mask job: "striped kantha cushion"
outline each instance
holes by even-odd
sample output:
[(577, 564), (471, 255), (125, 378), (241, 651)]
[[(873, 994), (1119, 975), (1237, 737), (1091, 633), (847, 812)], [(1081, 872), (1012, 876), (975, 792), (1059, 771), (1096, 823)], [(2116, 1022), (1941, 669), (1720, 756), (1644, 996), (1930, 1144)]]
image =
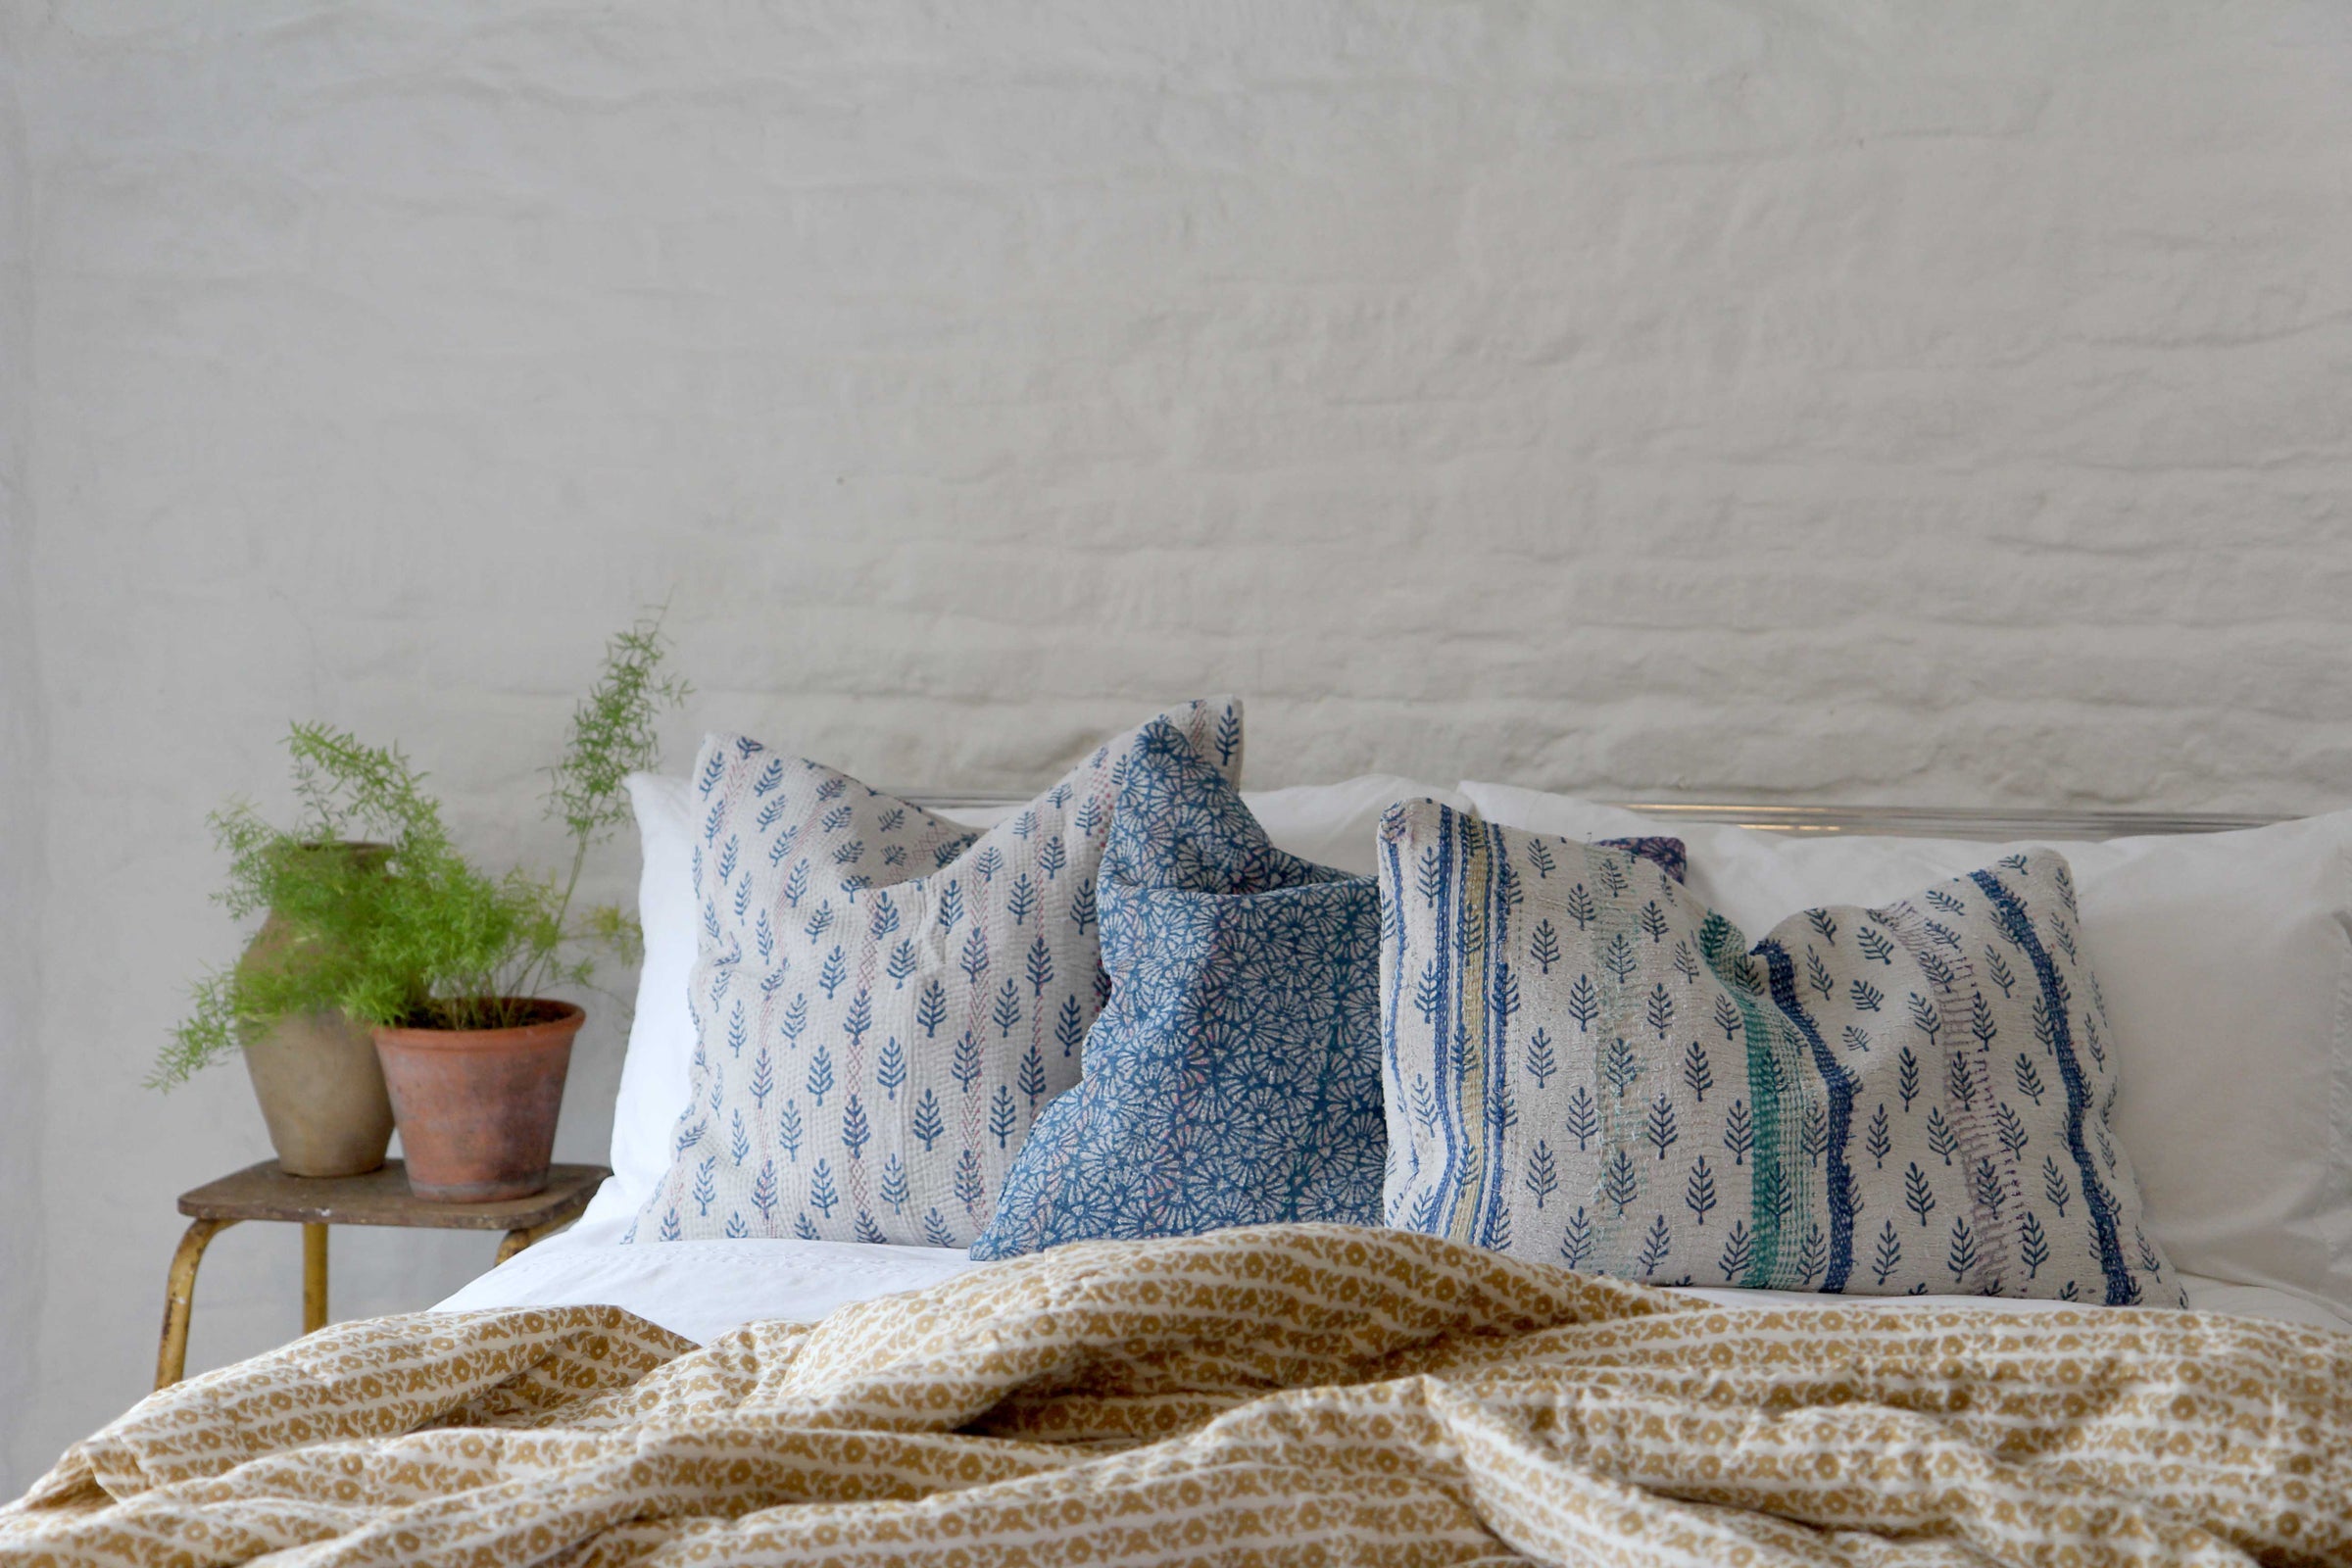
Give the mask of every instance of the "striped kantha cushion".
[(1396, 806), (1381, 826), (1383, 1066), (1390, 1143), (1384, 1197), (1389, 1223), (1538, 1259), (1654, 1283), (1872, 1294), (1974, 1294), (2161, 1305), (2183, 1303), (2169, 1262), (2144, 1232), (2137, 1184), (2106, 1118), (2116, 1086), (2112, 1032), (2085, 956), (2067, 862), (2052, 851), (2027, 851), (1882, 908), (1825, 907), (1790, 915), (1755, 945), (1651, 864), (1605, 847), (1499, 827), (1431, 801)]

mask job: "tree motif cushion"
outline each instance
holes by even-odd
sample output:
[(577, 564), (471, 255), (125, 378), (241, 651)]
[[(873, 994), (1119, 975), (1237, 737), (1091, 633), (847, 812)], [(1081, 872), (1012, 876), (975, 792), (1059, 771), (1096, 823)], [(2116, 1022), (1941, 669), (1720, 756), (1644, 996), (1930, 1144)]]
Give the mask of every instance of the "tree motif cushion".
[[(1004, 1176), (1040, 1109), (1079, 1078), (1081, 1046), (1109, 989), (1100, 954), (1097, 872), (1134, 737), (1105, 745), (1024, 809), (980, 835), (811, 761), (784, 757), (740, 736), (707, 738), (695, 766), (693, 879), (702, 926), (688, 991), (697, 1036), (692, 1097), (673, 1133), (671, 1164), (635, 1220), (630, 1240), (778, 1237), (966, 1247), (987, 1225)], [(1160, 714), (1230, 782), (1242, 766), (1242, 709), (1235, 699), (1210, 699)]]
[(1380, 1224), (1385, 1145), (1378, 1054), (1379, 901), (1375, 880), (1320, 866), (1275, 849), (1232, 783), (1178, 728), (1158, 721), (1144, 727), (1130, 760), (1099, 878), (1102, 950), (1113, 991), (1086, 1043), (1081, 1083), (1046, 1108), (1014, 1162), (991, 1224), (971, 1250), (976, 1259), (1005, 1258), (1071, 1241), (1182, 1235), (1246, 1224), (1304, 1220)]
[(1881, 908), (1822, 907), (1790, 916), (1754, 945), (1657, 869), (1618, 850), (1495, 826), (1429, 801), (1396, 806), (1382, 822), (1379, 875), (1390, 911), (1382, 945), (1384, 1073), (1390, 1151), (1384, 1193), (1388, 1222), (1567, 1266), (1659, 1283), (1865, 1294), (1972, 1294), (2175, 1306), (2184, 1299), (2165, 1256), (2146, 1237), (2132, 1168), (2107, 1123), (2116, 1081), (2112, 1035), (2084, 951), (2068, 867), (2057, 853), (2032, 850)]

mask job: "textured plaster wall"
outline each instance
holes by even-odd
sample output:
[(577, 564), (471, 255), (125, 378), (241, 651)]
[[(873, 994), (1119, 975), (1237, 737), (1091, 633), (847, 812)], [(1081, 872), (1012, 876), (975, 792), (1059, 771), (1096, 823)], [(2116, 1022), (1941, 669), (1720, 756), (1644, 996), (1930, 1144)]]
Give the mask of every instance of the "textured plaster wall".
[[(47, 1243), (39, 1312), (8, 1286), (2, 1381), (37, 1347), (37, 1396), (0, 1403), (14, 1484), (145, 1387), (177, 1190), (266, 1152), (237, 1069), (162, 1100), (138, 1082), (195, 966), (232, 952), (200, 816), (234, 790), (277, 798), (279, 728), (301, 713), (406, 740), (485, 855), (552, 855), (535, 786), (605, 630), (665, 597), (700, 699), (674, 744), (714, 723), (765, 731), (886, 782), (1013, 785), (1161, 701), (1227, 687), (1250, 695), (1255, 783), (1386, 769), (1588, 787), (1954, 803), (2099, 803), (2306, 810), (2352, 796), (2352, 14), (2335, 5), (2112, 3), (1867, 7), (1833, 1), (780, 6), (0, 0), (28, 139), (0, 233), (35, 215), (32, 378), (9, 356), (8, 539), (9, 813), (21, 834), (27, 765), (46, 767), (50, 881), (33, 993), (11, 956), (3, 1025), (37, 1004), (47, 1070), (3, 1078), (7, 1259)], [(296, 1235), (258, 1225), (224, 1235), (204, 1271), (191, 1365), (210, 1366), (290, 1336), (298, 1322)], [(347, 1233), (336, 1241), (339, 1313), (420, 1305), (487, 1260), (480, 1240)], [(583, 1043), (563, 1150), (598, 1152), (618, 1054), (609, 1020)], [(26, 499), (43, 700), (24, 711)], [(39, 879), (12, 847), (4, 905)], [(626, 886), (626, 845), (599, 864), (602, 888)]]
[(40, 1022), (40, 917), (45, 898), (42, 726), (31, 576), (33, 526), (29, 489), (27, 424), (31, 407), (32, 219), (25, 140), (14, 57), (23, 36), (15, 19), (0, 14), (0, 1481), (9, 1480), (9, 1412), (26, 1409), (34, 1397), (38, 1332), (44, 1286), (40, 1125), (45, 1068)]

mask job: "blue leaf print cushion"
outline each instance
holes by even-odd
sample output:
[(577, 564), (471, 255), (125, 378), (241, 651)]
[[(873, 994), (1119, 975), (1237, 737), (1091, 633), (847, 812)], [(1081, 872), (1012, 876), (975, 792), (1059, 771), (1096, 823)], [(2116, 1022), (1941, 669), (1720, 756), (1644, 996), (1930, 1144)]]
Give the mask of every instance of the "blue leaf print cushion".
[[(710, 736), (696, 764), (691, 863), (702, 926), (686, 998), (697, 1031), (689, 1099), (672, 1131), (670, 1168), (647, 1199), (627, 1239), (640, 1243), (727, 1238), (776, 1238), (964, 1248), (986, 1228), (999, 1189), (1038, 1112), (1080, 1080), (1079, 1050), (1110, 985), (1101, 960), (1096, 885), (1135, 731), (1100, 748), (1029, 806), (980, 834), (807, 759), (788, 758), (745, 737)], [(1213, 698), (1174, 708), (1154, 721), (1191, 738), (1215, 769), (1238, 777), (1242, 763), (1242, 705)]]
[[(974, 1259), (1001, 1259), (1082, 1239), (1141, 1239), (1289, 1220), (1380, 1224), (1387, 1152), (1378, 1018), (1381, 907), (1377, 881), (1314, 864), (1275, 848), (1230, 782), (1174, 726), (1154, 722), (1138, 735), (1111, 824), (1099, 883), (1103, 958), (1113, 994), (1085, 1043), (1081, 1082), (1045, 1109), (1009, 1172), (992, 1222), (970, 1250)], [(1645, 847), (1650, 858), (1679, 877), (1680, 841), (1662, 840)]]

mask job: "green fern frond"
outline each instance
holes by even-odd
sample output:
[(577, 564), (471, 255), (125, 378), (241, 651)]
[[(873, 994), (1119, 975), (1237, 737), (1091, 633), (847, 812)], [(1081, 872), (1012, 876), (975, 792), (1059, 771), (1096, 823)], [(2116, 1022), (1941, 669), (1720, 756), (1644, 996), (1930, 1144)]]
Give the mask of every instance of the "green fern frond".
[(515, 869), (492, 876), (457, 849), (421, 774), (396, 746), (369, 746), (351, 733), (322, 723), (295, 723), (286, 741), (301, 816), (292, 831), (272, 826), (248, 800), (233, 800), (209, 818), (217, 845), (229, 858), (228, 882), (218, 901), (239, 921), (267, 912), (276, 921), (273, 938), (237, 964), (206, 973), (194, 986), (191, 1009), (162, 1051), (148, 1082), (167, 1089), (236, 1051), (276, 1017), (338, 1008), (359, 1023), (462, 1028), (502, 1027), (526, 1020), (538, 988), (590, 984), (596, 950), (610, 949), (634, 963), (643, 950), (635, 923), (619, 910), (594, 909), (574, 929), (568, 911), (587, 853), (630, 818), (623, 784), (627, 773), (659, 764), (658, 716), (689, 694), (685, 684), (660, 669), (667, 647), (658, 614), (611, 640), (601, 677), (574, 714), (570, 743), (552, 775), (548, 813), (563, 818), (574, 843), (569, 874), (560, 881)]

